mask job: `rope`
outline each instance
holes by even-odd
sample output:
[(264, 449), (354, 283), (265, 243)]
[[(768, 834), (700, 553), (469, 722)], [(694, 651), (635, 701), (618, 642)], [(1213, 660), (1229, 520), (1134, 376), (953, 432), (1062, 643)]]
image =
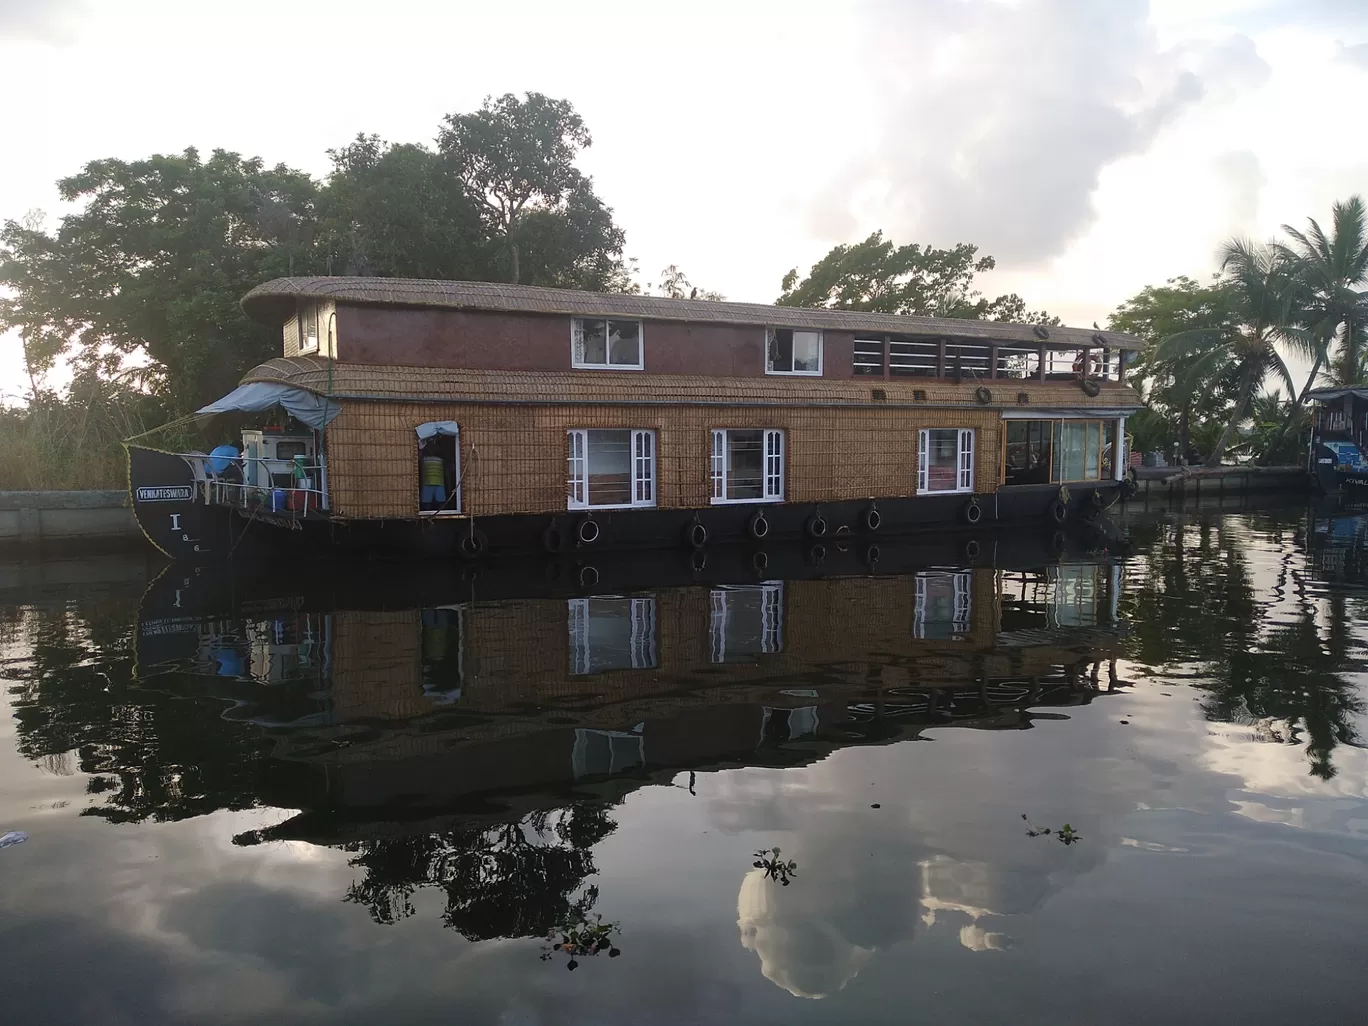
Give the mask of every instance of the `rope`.
[(125, 445), (160, 432), (192, 422), (196, 419), (196, 414), (189, 414), (153, 428), (124, 440)]

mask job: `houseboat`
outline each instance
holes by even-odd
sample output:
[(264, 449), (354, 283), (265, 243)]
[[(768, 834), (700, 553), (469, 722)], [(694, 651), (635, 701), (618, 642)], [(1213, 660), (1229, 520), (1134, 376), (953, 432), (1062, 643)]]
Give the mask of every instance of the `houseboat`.
[(297, 277), (268, 281), (243, 297), (247, 315), (282, 332), (282, 355), (248, 371), (237, 389), (198, 412), (211, 441), (193, 453), (141, 439), (129, 445), (131, 505), (147, 538), (172, 558), (214, 559), (261, 548), (398, 550), (474, 559), (499, 551), (573, 552), (670, 547), (698, 555), (719, 544), (801, 541), (818, 552), (834, 541), (1015, 522), (1050, 530), (1095, 515), (1127, 493), (1124, 420), (1142, 401), (1125, 376), (1139, 340), (1116, 332), (574, 291), (488, 283), (340, 277)]
[(1347, 485), (1354, 486), (1368, 484), (1368, 462), (1364, 455), (1368, 442), (1368, 387), (1327, 387), (1312, 390), (1306, 394), (1314, 403), (1310, 453), (1312, 477), (1323, 492), (1334, 492)]

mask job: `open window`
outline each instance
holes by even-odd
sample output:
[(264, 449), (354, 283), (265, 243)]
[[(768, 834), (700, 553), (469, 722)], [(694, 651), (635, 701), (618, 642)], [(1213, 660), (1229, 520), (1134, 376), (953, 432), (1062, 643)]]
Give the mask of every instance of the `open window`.
[(588, 429), (568, 431), (567, 508), (572, 509), (607, 509), (655, 506), (655, 431), (643, 429)]
[(316, 353), (319, 348), (318, 315), (318, 304), (313, 301), (300, 301), (298, 308), (298, 323), (299, 329), (298, 350), (301, 354)]
[(886, 341), (884, 337), (867, 337), (855, 336), (853, 343), (853, 373), (857, 376), (872, 376), (883, 377), (885, 373), (885, 359)]
[(975, 435), (974, 429), (935, 428), (921, 430), (919, 434), (918, 477), (917, 492), (921, 494), (968, 492), (973, 490), (974, 482)]
[(715, 429), (712, 433), (712, 450), (711, 471), (713, 504), (745, 502), (783, 501), (785, 469), (784, 433), (777, 429)]
[(572, 367), (579, 369), (639, 370), (644, 368), (642, 343), (643, 339), (642, 322), (634, 320), (573, 318), (572, 323)]
[(820, 376), (822, 372), (822, 333), (818, 331), (781, 328), (768, 328), (766, 334), (766, 371), (770, 374), (784, 374)]
[(1005, 484), (1011, 485), (1030, 484), (1048, 484), (1051, 479), (1051, 453), (1053, 425), (1050, 421), (1013, 420), (1006, 422)]
[(459, 451), (459, 430), (456, 422), (428, 422), (417, 426), (419, 502), (420, 513), (428, 515), (455, 514), (461, 510)]

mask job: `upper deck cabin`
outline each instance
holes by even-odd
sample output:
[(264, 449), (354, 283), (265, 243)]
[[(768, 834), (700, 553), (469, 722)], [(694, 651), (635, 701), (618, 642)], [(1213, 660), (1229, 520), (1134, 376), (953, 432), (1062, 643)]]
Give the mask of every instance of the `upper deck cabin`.
[(657, 375), (823, 380), (880, 379), (989, 383), (1000, 379), (1021, 386), (1089, 380), (1102, 389), (1125, 387), (1126, 353), (1139, 349), (1138, 339), (1123, 334), (1082, 329), (613, 294), (490, 283), (342, 277), (299, 277), (272, 280), (254, 289), (242, 300), (245, 311), (259, 322), (281, 326), (283, 357), (318, 355), (345, 364), (556, 373), (603, 371)]

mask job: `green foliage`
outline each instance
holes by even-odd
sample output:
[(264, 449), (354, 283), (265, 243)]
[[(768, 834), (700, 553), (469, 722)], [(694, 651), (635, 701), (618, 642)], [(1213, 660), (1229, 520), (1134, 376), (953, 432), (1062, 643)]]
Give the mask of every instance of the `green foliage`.
[(279, 352), (279, 332), (248, 321), (237, 307), (242, 294), (263, 280), (312, 268), (310, 256), (317, 185), (303, 173), (217, 149), (206, 162), (193, 147), (178, 155), (158, 155), (139, 161), (97, 160), (58, 184), (63, 201), (80, 205), (52, 234), (10, 221), (0, 231), (0, 284), (12, 293), (0, 309), (0, 327), (14, 327), (36, 358), (29, 368), (31, 380), (70, 350), (80, 368), (106, 377), (116, 372), (127, 357), (144, 354), (156, 363), (149, 384), (185, 410), (215, 398), (252, 366)]
[(1048, 827), (1038, 827), (1030, 821), (1026, 814), (1022, 814), (1021, 818), (1028, 824), (1027, 836), (1031, 837), (1055, 835), (1064, 845), (1071, 845), (1081, 840), (1081, 835), (1070, 824), (1066, 823), (1060, 828), (1053, 830)]
[(77, 377), (65, 402), (44, 391), (24, 409), (0, 409), (0, 490), (32, 490), (121, 489), (127, 487), (127, 463), (121, 440), (140, 433), (165, 419), (159, 400), (129, 385), (126, 379), (106, 380), (90, 373)]
[(1108, 320), (1109, 329), (1137, 335), (1146, 344), (1139, 360), (1128, 372), (1131, 382), (1144, 390), (1150, 409), (1160, 412), (1163, 418), (1137, 424), (1138, 417), (1128, 423), (1129, 430), (1146, 434), (1143, 444), (1137, 435), (1134, 445), (1141, 453), (1159, 449), (1168, 452), (1175, 443), (1183, 453), (1190, 449), (1193, 424), (1222, 416), (1230, 401), (1235, 376), (1229, 362), (1221, 358), (1204, 361), (1190, 359), (1186, 352), (1175, 355), (1160, 350), (1163, 339), (1188, 332), (1228, 333), (1234, 329), (1235, 311), (1229, 289), (1219, 282), (1205, 287), (1182, 275), (1161, 286), (1148, 286), (1117, 309)]
[(318, 244), (327, 273), (461, 280), (480, 277), (488, 273), (492, 248), (483, 235), (478, 208), (441, 155), (417, 144), (388, 144), (374, 135), (359, 135), (350, 145), (329, 152), (333, 167), (318, 200)]
[(1313, 385), (1322, 363), (1329, 362), (1332, 345), (1337, 342), (1333, 372), (1338, 384), (1355, 384), (1364, 380), (1364, 357), (1368, 350), (1368, 293), (1358, 288), (1368, 282), (1368, 215), (1361, 197), (1355, 195), (1332, 207), (1332, 231), (1328, 237), (1315, 219), (1309, 219), (1305, 234), (1285, 224), (1282, 230), (1294, 241), (1292, 246), (1277, 244), (1278, 254), (1293, 267), (1303, 291), (1302, 323), (1308, 328), (1315, 348), (1313, 369), (1296, 403), (1298, 408)]
[[(601, 914), (596, 914), (592, 922), (586, 919), (564, 925), (553, 931), (547, 936), (547, 946), (540, 956), (542, 960), (550, 960), (557, 951), (567, 956), (566, 969), (573, 972), (578, 966), (578, 958), (594, 956), (606, 952), (610, 958), (617, 958), (621, 953), (612, 941), (615, 934), (621, 935), (621, 926), (615, 923), (603, 923)], [(598, 889), (590, 887), (590, 891), (596, 898)]]
[(1011, 293), (989, 301), (974, 286), (975, 275), (995, 268), (992, 256), (977, 256), (977, 247), (963, 242), (948, 250), (910, 244), (898, 247), (876, 232), (860, 243), (837, 245), (800, 280), (796, 267), (785, 274), (777, 305), (961, 318), (1056, 324), (1060, 321), (1044, 312), (1028, 312), (1020, 297)]
[[(562, 268), (564, 252), (592, 237), (608, 255), (621, 252), (623, 235), (612, 223), (611, 213), (593, 193), (591, 181), (574, 166), (579, 152), (593, 143), (588, 128), (569, 102), (531, 91), (522, 100), (512, 94), (486, 98), (480, 111), (448, 115), (438, 138), (440, 150), (474, 202), (478, 204), (491, 236), (502, 240), (507, 255), (508, 281), (535, 284), (565, 284), (571, 287), (592, 287), (582, 282), (598, 282), (612, 269), (592, 261), (586, 266), (575, 266), (569, 281), (546, 281), (547, 267)], [(524, 268), (524, 254), (540, 253), (541, 261)]]

